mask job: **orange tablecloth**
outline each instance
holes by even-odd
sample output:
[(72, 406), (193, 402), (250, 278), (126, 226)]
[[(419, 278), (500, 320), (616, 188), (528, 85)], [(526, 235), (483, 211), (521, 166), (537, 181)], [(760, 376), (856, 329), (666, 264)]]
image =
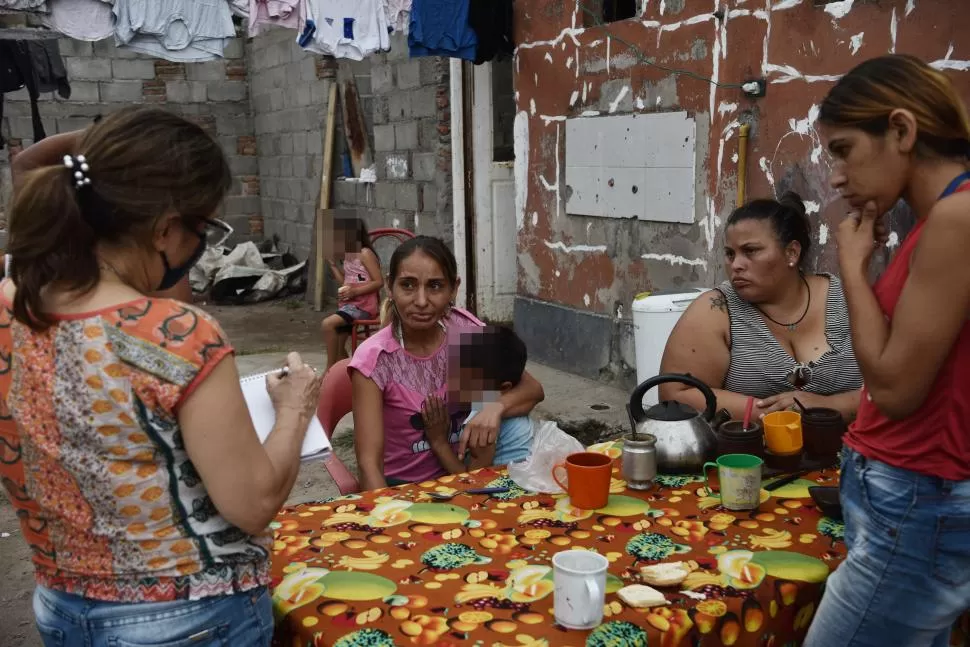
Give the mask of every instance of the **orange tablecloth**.
[[(820, 600), (823, 581), (845, 555), (842, 524), (821, 516), (807, 493), (807, 486), (837, 484), (837, 470), (819, 471), (771, 493), (763, 491), (761, 507), (749, 513), (725, 511), (704, 489), (700, 476), (659, 477), (656, 486), (646, 493), (629, 490), (616, 463), (608, 507), (593, 512), (571, 508), (568, 498), (525, 493), (500, 471), (489, 470), (284, 509), (274, 524), (274, 607), (277, 619), (277, 643), (282, 646), (388, 647), (392, 645), (563, 646), (789, 645), (802, 641)], [(593, 631), (568, 631), (553, 622), (552, 554), (573, 547), (602, 552), (611, 561), (603, 623)], [(634, 610), (621, 603), (614, 591), (638, 580), (638, 566), (661, 561), (688, 561), (695, 569), (682, 586), (664, 590), (672, 605), (649, 610)], [(449, 503), (431, 503), (425, 492), (460, 490), (490, 486), (510, 486), (510, 492), (492, 496), (460, 494)], [(618, 446), (606, 442), (590, 449), (618, 456)]]

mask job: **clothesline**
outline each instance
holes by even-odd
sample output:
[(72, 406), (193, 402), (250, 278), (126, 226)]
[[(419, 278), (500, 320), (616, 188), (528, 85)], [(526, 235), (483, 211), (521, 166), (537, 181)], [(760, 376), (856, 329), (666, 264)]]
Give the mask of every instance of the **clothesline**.
[(0, 14), (16, 13), (33, 16), (44, 28), (16, 27), (0, 28), (0, 40), (32, 40), (52, 38), (59, 34), (81, 41), (97, 41), (113, 38), (117, 46), (172, 62), (201, 62), (222, 58), (228, 42), (237, 36), (234, 18), (247, 20), (247, 34), (252, 37), (274, 29), (291, 29), (298, 44), (309, 52), (358, 61), (391, 48), (390, 35), (398, 31), (407, 35), (409, 55), (455, 57), (481, 63), (512, 54), (512, 0), (167, 0), (0, 0)]

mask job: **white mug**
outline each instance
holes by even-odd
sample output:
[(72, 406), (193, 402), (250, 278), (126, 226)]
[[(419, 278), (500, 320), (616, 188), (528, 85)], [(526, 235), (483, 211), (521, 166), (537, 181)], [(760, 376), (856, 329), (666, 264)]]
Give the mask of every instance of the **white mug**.
[(594, 628), (602, 622), (605, 594), (608, 560), (600, 554), (585, 550), (572, 549), (554, 554), (552, 561), (554, 569), (554, 614), (556, 623), (568, 629), (586, 630)]

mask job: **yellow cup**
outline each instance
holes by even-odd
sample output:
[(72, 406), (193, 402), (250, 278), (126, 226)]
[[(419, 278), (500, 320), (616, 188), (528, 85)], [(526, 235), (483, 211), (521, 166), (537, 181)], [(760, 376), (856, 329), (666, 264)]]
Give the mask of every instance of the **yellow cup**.
[(801, 416), (798, 412), (787, 411), (769, 413), (762, 418), (766, 443), (769, 450), (776, 455), (788, 455), (797, 453), (802, 450), (803, 442)]

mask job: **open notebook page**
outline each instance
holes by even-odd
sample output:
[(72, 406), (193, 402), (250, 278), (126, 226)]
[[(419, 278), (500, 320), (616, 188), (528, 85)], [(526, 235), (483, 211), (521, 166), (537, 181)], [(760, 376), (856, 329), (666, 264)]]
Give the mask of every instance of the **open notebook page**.
[[(275, 410), (266, 388), (266, 373), (243, 377), (240, 382), (243, 392), (253, 423), (261, 442), (265, 442), (275, 423)], [(308, 431), (304, 439), (301, 455), (303, 460), (315, 459), (325, 457), (332, 449), (330, 442), (316, 414), (311, 419)]]

